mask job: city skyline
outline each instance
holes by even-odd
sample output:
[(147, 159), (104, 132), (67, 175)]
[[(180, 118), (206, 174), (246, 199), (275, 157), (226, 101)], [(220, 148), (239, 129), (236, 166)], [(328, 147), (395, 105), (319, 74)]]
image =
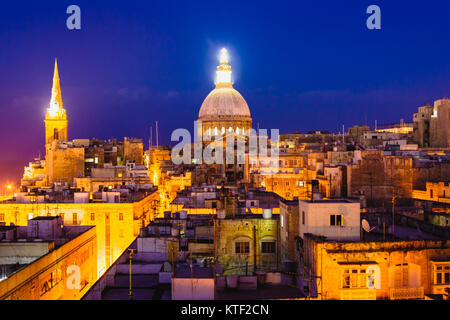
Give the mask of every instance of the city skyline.
[[(69, 137), (85, 138), (96, 137), (105, 139), (132, 136), (142, 138), (147, 144), (150, 128), (158, 120), (160, 144), (169, 144), (172, 130), (182, 127), (192, 131), (192, 123), (206, 94), (214, 86), (214, 70), (219, 50), (225, 46), (230, 50), (236, 88), (243, 94), (251, 109), (255, 128), (258, 123), (263, 128), (280, 128), (281, 133), (316, 130), (336, 132), (353, 125), (398, 122), (401, 118), (407, 123), (418, 106), (446, 97), (450, 75), (448, 59), (449, 45), (438, 39), (445, 35), (444, 19), (439, 19), (449, 4), (437, 2), (424, 9), (413, 0), (406, 5), (382, 4), (383, 29), (375, 31), (365, 29), (366, 4), (354, 4), (345, 10), (338, 5), (329, 4), (323, 7), (285, 3), (271, 11), (267, 2), (256, 8), (244, 3), (238, 12), (231, 10), (233, 3), (225, 3), (225, 10), (217, 11), (217, 4), (182, 4), (154, 5), (151, 9), (143, 4), (134, 4), (125, 10), (119, 7), (109, 8), (109, 14), (102, 14), (97, 7), (81, 2), (83, 18), (81, 30), (72, 31), (65, 29), (65, 8), (63, 4), (30, 4), (24, 11), (13, 4), (1, 13), (1, 23), (10, 29), (1, 36), (15, 45), (0, 53), (0, 65), (2, 70), (0, 98), (4, 122), (0, 130), (3, 136), (18, 131), (14, 139), (2, 140), (2, 149), (7, 150), (0, 159), (14, 174), (3, 173), (7, 179), (16, 179), (23, 165), (6, 165), (8, 161), (23, 162), (44, 152), (42, 145), (44, 133), (40, 130), (50, 96), (52, 65), (55, 57), (59, 58), (62, 92), (72, 124)], [(267, 24), (259, 18), (265, 15), (275, 23)], [(218, 16), (213, 19), (195, 19), (199, 16)], [(437, 41), (433, 51), (428, 49), (433, 41)], [(179, 22), (187, 27), (182, 30), (177, 27)], [(246, 16), (250, 9), (256, 12)], [(33, 40), (39, 34), (40, 42)], [(424, 14), (433, 11), (433, 15)]]

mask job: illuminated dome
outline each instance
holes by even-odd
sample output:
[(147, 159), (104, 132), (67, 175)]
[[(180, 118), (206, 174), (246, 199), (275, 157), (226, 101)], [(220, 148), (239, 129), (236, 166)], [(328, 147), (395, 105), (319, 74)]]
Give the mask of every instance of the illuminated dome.
[(207, 96), (202, 105), (199, 114), (199, 120), (251, 120), (250, 110), (246, 102), (240, 93), (232, 87), (228, 87), (218, 86)]
[(216, 75), (216, 88), (207, 96), (202, 105), (199, 112), (199, 120), (202, 121), (203, 131), (209, 134), (215, 134), (219, 132), (223, 133), (232, 131), (238, 133), (244, 133), (251, 128), (252, 122), (250, 111), (248, 106), (245, 100), (239, 92), (233, 88), (231, 67), (228, 63), (229, 59), (228, 53), (226, 49), (222, 49), (220, 55), (220, 64), (217, 68)]

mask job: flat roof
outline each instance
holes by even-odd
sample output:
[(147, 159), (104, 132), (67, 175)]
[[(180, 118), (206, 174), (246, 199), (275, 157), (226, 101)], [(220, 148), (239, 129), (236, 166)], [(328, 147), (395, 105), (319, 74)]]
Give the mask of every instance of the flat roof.
[(300, 202), (313, 203), (358, 203), (358, 202), (348, 199), (321, 199), (319, 200), (300, 200)]

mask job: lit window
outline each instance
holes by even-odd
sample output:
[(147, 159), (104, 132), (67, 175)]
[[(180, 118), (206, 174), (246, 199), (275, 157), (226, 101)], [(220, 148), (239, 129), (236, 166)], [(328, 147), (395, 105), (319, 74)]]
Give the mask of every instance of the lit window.
[(366, 273), (366, 270), (361, 268), (361, 269), (357, 268), (359, 269), (344, 269), (342, 272), (342, 288), (347, 289), (360, 289), (367, 288), (369, 276), (370, 276), (371, 281), (374, 281), (374, 276), (373, 278), (372, 274)]
[(435, 277), (434, 277), (436, 286), (437, 285), (450, 285), (450, 265), (448, 264), (440, 264), (435, 266)]

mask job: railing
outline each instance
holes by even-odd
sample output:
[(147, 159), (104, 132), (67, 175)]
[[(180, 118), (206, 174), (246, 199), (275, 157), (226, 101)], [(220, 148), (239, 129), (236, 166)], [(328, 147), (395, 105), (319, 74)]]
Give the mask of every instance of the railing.
[(392, 300), (407, 299), (423, 299), (424, 297), (424, 291), (423, 287), (419, 287), (415, 288), (391, 288), (390, 291), (390, 299)]

